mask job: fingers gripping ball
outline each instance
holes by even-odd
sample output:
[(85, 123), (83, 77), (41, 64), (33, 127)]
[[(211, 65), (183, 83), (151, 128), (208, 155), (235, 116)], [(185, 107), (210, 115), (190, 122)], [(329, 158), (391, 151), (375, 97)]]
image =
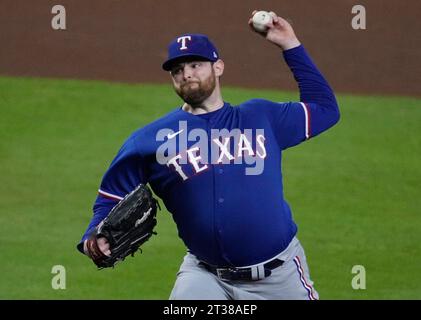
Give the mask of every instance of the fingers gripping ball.
[(268, 24), (272, 23), (273, 19), (272, 14), (266, 11), (258, 11), (253, 15), (252, 19), (253, 27), (256, 31), (261, 32), (266, 32), (268, 28), (267, 25)]

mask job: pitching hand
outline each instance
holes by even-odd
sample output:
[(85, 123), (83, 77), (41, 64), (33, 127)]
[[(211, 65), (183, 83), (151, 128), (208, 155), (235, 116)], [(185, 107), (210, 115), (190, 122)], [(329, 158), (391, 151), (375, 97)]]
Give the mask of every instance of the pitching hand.
[(251, 29), (255, 32), (261, 35), (271, 42), (278, 46), (284, 50), (287, 50), (296, 47), (300, 45), (300, 43), (294, 32), (294, 31), (290, 23), (281, 17), (277, 16), (277, 14), (273, 12), (269, 12), (272, 16), (272, 22), (267, 25), (268, 28), (266, 32), (258, 32), (253, 28), (252, 17), (258, 11), (254, 10), (248, 22)]
[[(95, 241), (97, 242), (97, 246), (98, 248), (104, 255), (109, 256), (111, 255), (110, 247), (108, 241), (105, 237), (99, 237), (101, 238), (91, 240), (91, 241)], [(84, 250), (85, 254), (91, 257), (91, 254), (89, 249), (88, 246), (87, 240), (85, 240), (84, 245)]]

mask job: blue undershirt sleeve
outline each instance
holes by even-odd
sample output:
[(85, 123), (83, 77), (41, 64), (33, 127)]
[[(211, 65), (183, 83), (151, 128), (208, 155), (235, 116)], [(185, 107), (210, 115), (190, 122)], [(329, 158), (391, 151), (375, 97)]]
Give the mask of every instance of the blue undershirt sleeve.
[(308, 139), (315, 136), (328, 129), (338, 122), (340, 115), (338, 105), (332, 89), (326, 80), (312, 61), (310, 57), (302, 45), (285, 51), (284, 50), (283, 55), (285, 60), (298, 84), (300, 95), (300, 105), (296, 104), (294, 105), (303, 112), (305, 124), (305, 138)]

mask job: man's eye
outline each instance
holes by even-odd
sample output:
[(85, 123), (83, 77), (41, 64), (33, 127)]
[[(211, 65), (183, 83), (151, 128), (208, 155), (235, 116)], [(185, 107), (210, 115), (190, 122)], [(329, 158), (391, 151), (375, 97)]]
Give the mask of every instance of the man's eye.
[(192, 68), (196, 68), (200, 67), (201, 64), (197, 62), (192, 64)]

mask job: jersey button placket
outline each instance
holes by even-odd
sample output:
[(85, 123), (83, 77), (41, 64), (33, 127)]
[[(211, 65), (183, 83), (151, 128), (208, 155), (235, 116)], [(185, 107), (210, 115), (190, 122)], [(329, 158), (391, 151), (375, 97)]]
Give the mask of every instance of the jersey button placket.
[[(223, 203), (225, 199), (224, 198), (222, 193), (223, 189), (223, 184), (221, 179), (222, 177), (223, 170), (219, 164), (212, 164), (213, 169), (214, 181), (214, 196), (215, 206), (214, 219), (215, 229), (216, 235), (220, 250), (222, 255), (225, 256), (223, 243), (221, 243), (223, 235), (223, 228), (222, 230), (223, 223), (221, 222), (222, 208)], [(211, 141), (211, 129), (213, 129), (215, 122), (212, 118), (208, 122), (208, 133)], [(213, 160), (211, 155), (210, 159)]]

